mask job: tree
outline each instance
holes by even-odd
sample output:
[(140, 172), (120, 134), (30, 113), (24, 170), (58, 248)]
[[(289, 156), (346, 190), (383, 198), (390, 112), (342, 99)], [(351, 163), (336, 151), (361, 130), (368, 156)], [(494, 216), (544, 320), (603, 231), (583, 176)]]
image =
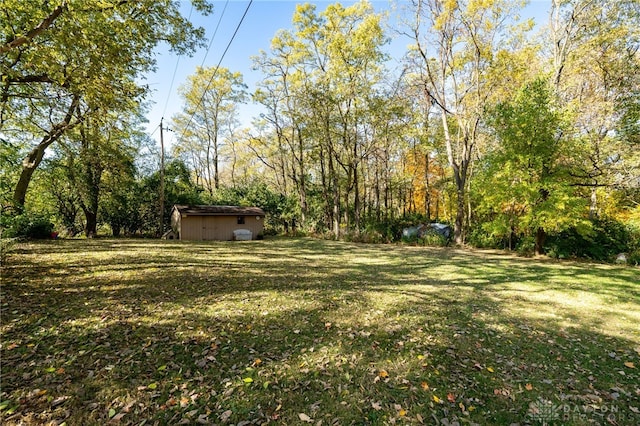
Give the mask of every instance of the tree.
[(381, 16), (374, 13), (370, 4), (363, 1), (346, 8), (339, 4), (329, 5), (323, 13), (316, 13), (316, 7), (309, 4), (297, 6), (293, 19), (293, 31), (280, 31), (272, 41), (271, 55), (264, 54), (255, 61), (268, 75), (255, 97), (269, 109), (264, 124), (271, 127), (282, 158), (275, 163), (276, 170), (288, 180), (292, 180), (304, 212), (306, 212), (308, 181), (313, 173), (322, 192), (326, 222), (336, 237), (340, 235), (341, 225), (357, 232), (361, 224), (363, 180), (363, 163), (372, 147), (365, 131), (375, 89), (382, 75), (382, 64), (385, 57), (381, 49), (386, 40), (381, 25)]
[(232, 135), (234, 129), (238, 127), (237, 112), (239, 104), (246, 100), (246, 86), (243, 82), (241, 73), (237, 72), (232, 73), (227, 68), (202, 68), (198, 67), (195, 74), (189, 77), (187, 84), (179, 89), (184, 102), (184, 111), (173, 118), (173, 127), (175, 132), (180, 135), (175, 150), (176, 155), (182, 155), (187, 162), (191, 165), (196, 174), (197, 182), (203, 185), (210, 195), (220, 187), (220, 173), (221, 151), (225, 135)]
[(68, 164), (63, 163), (68, 159), (62, 159), (54, 158), (44, 161), (41, 169), (40, 180), (37, 175), (32, 185), (32, 190), (44, 192), (54, 199), (51, 204), (52, 208), (56, 210), (57, 221), (62, 227), (63, 233), (70, 236), (76, 236), (82, 229), (79, 223), (78, 218), (80, 211), (78, 191), (73, 184), (68, 178)]
[(412, 0), (413, 21), (409, 22), (407, 35), (415, 41), (410, 54), (416, 73), (422, 78), (422, 85), (426, 102), (435, 105), (439, 111), (448, 161), (456, 185), (457, 209), (455, 220), (455, 241), (460, 244), (464, 240), (465, 206), (468, 180), (470, 168), (478, 142), (484, 110), (493, 92), (492, 81), (488, 77), (491, 73), (494, 56), (500, 43), (506, 43), (509, 17), (522, 3), (503, 0), (480, 1), (476, 0), (457, 1), (425, 0)]
[(554, 0), (552, 4), (548, 37), (552, 48), (550, 55), (553, 72), (554, 93), (561, 105), (573, 112), (574, 124), (570, 136), (580, 142), (575, 153), (580, 162), (573, 175), (578, 179), (576, 185), (590, 189), (591, 217), (599, 216), (602, 207), (599, 201), (612, 190), (632, 188), (636, 183), (634, 177), (640, 173), (640, 164), (636, 155), (640, 130), (638, 115), (640, 103), (640, 30), (637, 24), (640, 17), (640, 3), (632, 0), (616, 0), (605, 2), (581, 0), (562, 1)]
[(86, 119), (73, 130), (69, 132), (62, 138), (56, 151), (59, 164), (66, 170), (66, 179), (74, 190), (77, 203), (85, 217), (84, 233), (88, 237), (94, 237), (97, 233), (98, 220), (105, 192), (117, 192), (120, 181), (130, 184), (135, 172), (134, 159), (139, 149), (139, 141), (142, 136), (139, 117), (134, 114), (125, 114), (105, 113), (98, 117)]
[(510, 238), (514, 234), (523, 234), (534, 238), (534, 247), (536, 254), (543, 254), (546, 234), (551, 231), (558, 232), (581, 223), (585, 205), (571, 184), (570, 176), (572, 147), (563, 130), (562, 115), (553, 107), (553, 97), (545, 79), (540, 78), (523, 86), (511, 102), (500, 103), (492, 112), (490, 122), (499, 144), (496, 150), (488, 155), (483, 186), (481, 190), (484, 210), (491, 212), (492, 220), (485, 225), (492, 233)]
[[(3, 18), (0, 25), (2, 44), (0, 48), (0, 132), (4, 139), (18, 142), (24, 153), (20, 174), (15, 187), (12, 204), (19, 211), (24, 205), (29, 184), (34, 172), (44, 158), (45, 151), (65, 134), (99, 111), (125, 109), (142, 98), (148, 90), (136, 82), (142, 74), (152, 69), (155, 63), (152, 49), (161, 42), (167, 42), (175, 50), (182, 53), (191, 51), (202, 40), (203, 30), (194, 28), (178, 11), (179, 2), (171, 0), (124, 1), (112, 3), (95, 0), (67, 0), (41, 3), (16, 0), (4, 0), (3, 5)], [(211, 6), (205, 0), (194, 0), (194, 5), (204, 13), (211, 11)]]
[(253, 58), (254, 67), (261, 69), (265, 74), (265, 78), (259, 83), (259, 87), (253, 95), (254, 99), (265, 107), (267, 113), (262, 115), (258, 126), (261, 130), (262, 136), (253, 136), (254, 143), (260, 144), (262, 152), (276, 151), (272, 161), (264, 161), (266, 157), (261, 157), (267, 166), (274, 170), (279, 189), (287, 196), (290, 179), (298, 194), (302, 227), (306, 226), (308, 209), (307, 196), (307, 182), (310, 164), (309, 153), (312, 148), (307, 134), (303, 133), (304, 123), (304, 100), (300, 95), (300, 86), (306, 78), (306, 72), (296, 51), (296, 44), (292, 34), (286, 31), (281, 31), (272, 39), (270, 53), (261, 52), (259, 56)]
[[(180, 159), (170, 159), (167, 163), (165, 169), (165, 198), (163, 217), (164, 221), (163, 229), (170, 229), (171, 211), (175, 204), (205, 204), (202, 192), (192, 179), (192, 174), (188, 166)], [(160, 190), (160, 171), (157, 170), (149, 175), (143, 177), (139, 183), (140, 190), (137, 215), (140, 221), (139, 231), (144, 235), (157, 235), (157, 231), (159, 219), (159, 201), (157, 195)]]

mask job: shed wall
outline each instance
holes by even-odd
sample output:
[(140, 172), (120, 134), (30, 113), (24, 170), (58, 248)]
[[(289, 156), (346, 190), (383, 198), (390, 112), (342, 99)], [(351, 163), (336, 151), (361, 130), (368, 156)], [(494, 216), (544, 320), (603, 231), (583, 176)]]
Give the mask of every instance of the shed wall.
[(264, 218), (257, 219), (256, 216), (244, 216), (245, 224), (237, 224), (238, 216), (196, 216), (188, 215), (181, 217), (180, 239), (185, 240), (233, 240), (233, 231), (239, 229), (247, 229), (251, 231), (253, 239), (257, 239), (258, 235), (262, 234)]

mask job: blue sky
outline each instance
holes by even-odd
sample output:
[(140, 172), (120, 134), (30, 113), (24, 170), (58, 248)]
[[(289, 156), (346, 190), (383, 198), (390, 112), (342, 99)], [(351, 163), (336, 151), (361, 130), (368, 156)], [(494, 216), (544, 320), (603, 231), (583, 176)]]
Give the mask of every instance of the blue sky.
[[(150, 100), (152, 104), (147, 116), (148, 122), (147, 129), (159, 146), (159, 133), (157, 129), (162, 116), (166, 125), (174, 114), (181, 110), (181, 100), (178, 94), (178, 88), (198, 66), (212, 67), (217, 65), (247, 7), (249, 0), (214, 0), (214, 14), (204, 17), (191, 10), (190, 1), (183, 1), (181, 10), (184, 16), (191, 16), (191, 22), (206, 29), (207, 45), (211, 44), (210, 49), (202, 48), (191, 57), (178, 57), (162, 47), (157, 52), (157, 71), (146, 76), (146, 82), (152, 90)], [(260, 50), (268, 51), (271, 39), (279, 29), (289, 28), (296, 4), (305, 2), (296, 0), (254, 0), (238, 32), (220, 66), (242, 73), (249, 92), (253, 92), (256, 83), (261, 77), (260, 72), (251, 70), (252, 63), (251, 57), (258, 54)], [(545, 25), (551, 0), (532, 0), (522, 16), (535, 18), (537, 24)], [(256, 105), (246, 105), (241, 107), (240, 118), (244, 126), (249, 126), (252, 117), (257, 116), (261, 110)], [(391, 11), (390, 21), (394, 20), (393, 4), (403, 4), (402, 0), (369, 1), (377, 11)], [(399, 60), (409, 40), (395, 39), (388, 48), (393, 57)], [(335, 1), (308, 1), (317, 5), (318, 11), (322, 11), (329, 4)], [(174, 135), (168, 132), (165, 138), (165, 144), (171, 146)], [(355, 2), (347, 0), (341, 2), (345, 7)], [(219, 21), (219, 26), (214, 38), (214, 32)]]

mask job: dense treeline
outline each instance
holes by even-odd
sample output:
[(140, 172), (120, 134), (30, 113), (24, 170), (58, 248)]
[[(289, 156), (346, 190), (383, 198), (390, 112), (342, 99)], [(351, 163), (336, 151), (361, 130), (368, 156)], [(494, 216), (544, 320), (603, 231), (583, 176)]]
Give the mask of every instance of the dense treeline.
[[(634, 0), (587, 1), (550, 0), (549, 22), (536, 24), (517, 18), (524, 4), (505, 0), (411, 0), (391, 20), (364, 1), (345, 7), (336, 2), (320, 12), (311, 4), (298, 5), (290, 28), (273, 35), (270, 49), (253, 57), (254, 67), (264, 76), (251, 94), (237, 71), (199, 67), (180, 90), (184, 108), (170, 123), (178, 137), (163, 174), (158, 169), (159, 154), (140, 127), (145, 89), (134, 80), (153, 65), (151, 49), (164, 39), (180, 52), (189, 51), (202, 41), (202, 34), (177, 13), (175, 1), (166, 1), (162, 10), (153, 1), (107, 5), (103, 2), (64, 1), (48, 10), (15, 4), (11, 22), (3, 22), (1, 111), (3, 224), (10, 233), (48, 220), (30, 220), (39, 215), (53, 218), (58, 231), (95, 235), (101, 225), (114, 234), (159, 235), (168, 225), (159, 223), (174, 203), (254, 204), (267, 210), (273, 232), (293, 231), (375, 242), (397, 241), (404, 226), (436, 221), (452, 224), (455, 242), (565, 256), (584, 256), (603, 259), (624, 251), (639, 257), (640, 199), (640, 6)], [(390, 36), (400, 34), (411, 44), (399, 68), (390, 65), (388, 50)], [(250, 96), (264, 111), (249, 128), (242, 128), (237, 113)], [(100, 59), (81, 54), (86, 48), (104, 44)], [(90, 67), (98, 60), (105, 62), (109, 78)], [(159, 214), (161, 181), (164, 173), (164, 215)], [(142, 31), (161, 21), (166, 33)], [(194, 3), (204, 12), (211, 10), (202, 0)], [(124, 40), (128, 29), (141, 37)]]

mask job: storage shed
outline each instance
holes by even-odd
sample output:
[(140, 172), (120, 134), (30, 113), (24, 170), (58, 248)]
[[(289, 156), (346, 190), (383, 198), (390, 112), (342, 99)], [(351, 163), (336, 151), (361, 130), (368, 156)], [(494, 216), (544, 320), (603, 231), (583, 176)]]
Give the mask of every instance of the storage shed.
[(262, 239), (265, 213), (261, 208), (255, 207), (222, 206), (216, 205), (198, 205), (194, 206), (176, 205), (172, 209), (171, 220), (172, 229), (181, 240), (220, 240), (218, 241), (257, 239)]

